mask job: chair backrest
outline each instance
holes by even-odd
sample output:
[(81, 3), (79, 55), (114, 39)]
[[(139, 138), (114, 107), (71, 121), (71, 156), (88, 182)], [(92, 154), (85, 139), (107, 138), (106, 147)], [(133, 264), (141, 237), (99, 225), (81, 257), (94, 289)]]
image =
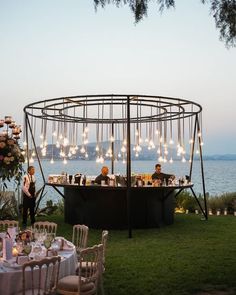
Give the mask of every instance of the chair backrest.
[(57, 228), (57, 224), (53, 222), (43, 221), (38, 221), (40, 222), (35, 222), (33, 226), (34, 229), (41, 230), (45, 230), (49, 233), (54, 233), (56, 236)]
[(100, 279), (102, 269), (101, 267), (102, 263), (103, 247), (102, 243), (98, 245), (94, 245), (93, 247), (86, 248), (81, 250), (79, 258), (78, 269), (79, 284), (78, 288), (78, 292), (80, 295), (80, 290), (82, 289), (82, 285), (85, 284), (92, 282), (94, 283), (96, 288), (97, 288), (98, 282), (99, 277)]
[(54, 294), (57, 288), (59, 272), (61, 257), (59, 256), (55, 256), (53, 257), (47, 258), (37, 261), (38, 260), (33, 260), (22, 265), (22, 277), (23, 279), (22, 284), (23, 288), (22, 290), (22, 294), (25, 295), (27, 289), (27, 294), (29, 294), (28, 290), (32, 291), (32, 295), (35, 294), (39, 295), (50, 294)]
[(103, 250), (102, 261), (104, 267), (105, 264), (105, 255), (107, 243), (108, 236), (108, 232), (107, 230), (103, 230), (102, 232), (102, 236), (101, 243), (103, 246)]
[(10, 226), (13, 227), (17, 227), (18, 229), (19, 223), (19, 222), (15, 220), (0, 220), (0, 231), (3, 230), (3, 231), (8, 230), (6, 229)]
[(84, 225), (76, 224), (78, 225), (74, 225), (73, 228), (72, 243), (77, 247), (75, 248), (79, 251), (87, 247), (88, 233), (89, 228), (85, 225)]

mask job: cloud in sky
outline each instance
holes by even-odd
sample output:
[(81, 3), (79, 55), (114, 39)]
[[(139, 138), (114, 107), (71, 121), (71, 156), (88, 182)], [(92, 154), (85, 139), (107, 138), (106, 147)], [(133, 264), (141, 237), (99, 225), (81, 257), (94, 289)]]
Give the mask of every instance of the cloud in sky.
[(198, 1), (192, 0), (176, 1), (176, 9), (167, 11), (160, 15), (155, 4), (150, 10), (148, 18), (136, 25), (128, 6), (118, 9), (114, 6), (108, 6), (95, 12), (92, 0), (78, 1), (55, 0), (49, 1), (15, 1), (0, 1), (0, 63), (1, 67), (0, 76), (1, 85), (0, 90), (1, 107), (0, 112), (1, 117), (7, 114), (13, 115), (18, 122), (23, 122), (23, 107), (27, 104), (38, 100), (56, 97), (84, 94), (115, 93), (135, 93), (181, 97), (195, 101), (203, 105), (204, 140), (206, 153), (236, 153), (235, 101), (236, 95), (236, 48), (227, 50), (219, 40), (213, 19), (209, 14), (209, 8)]

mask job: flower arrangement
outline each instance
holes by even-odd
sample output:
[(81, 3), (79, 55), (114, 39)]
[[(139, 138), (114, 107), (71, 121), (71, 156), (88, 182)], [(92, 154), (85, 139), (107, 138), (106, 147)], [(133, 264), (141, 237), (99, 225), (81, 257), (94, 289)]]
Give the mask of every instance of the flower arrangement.
[(4, 120), (0, 120), (0, 128), (4, 127), (4, 123), (7, 125), (7, 129), (2, 131), (0, 134), (0, 182), (7, 188), (6, 181), (13, 179), (18, 183), (19, 183), (23, 174), (23, 167), (24, 157), (22, 153), (24, 151), (20, 147), (18, 140), (20, 137), (19, 135), (21, 131), (20, 126), (16, 126), (14, 122), (8, 119), (12, 117), (7, 116)]

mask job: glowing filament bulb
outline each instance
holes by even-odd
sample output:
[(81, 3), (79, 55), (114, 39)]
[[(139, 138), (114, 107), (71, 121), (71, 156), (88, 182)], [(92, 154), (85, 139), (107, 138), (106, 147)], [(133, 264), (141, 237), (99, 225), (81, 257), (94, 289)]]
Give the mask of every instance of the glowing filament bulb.
[(100, 163), (104, 163), (104, 159), (102, 155), (100, 158)]
[(66, 158), (64, 158), (63, 163), (63, 164), (67, 164), (67, 162)]
[(185, 156), (184, 158), (183, 156), (181, 161), (184, 163), (186, 162)]
[(174, 144), (174, 142), (172, 138), (169, 140), (169, 144), (172, 144), (170, 145)]
[(84, 130), (85, 133), (88, 133), (89, 132), (89, 128), (86, 126)]
[(42, 133), (40, 136), (40, 139), (44, 139), (44, 137)]
[(35, 151), (32, 152), (32, 157), (35, 157), (36, 155)]
[(72, 153), (70, 151), (68, 154), (68, 157), (71, 157), (72, 155)]
[(189, 144), (193, 144), (194, 140), (192, 138), (189, 140)]
[(202, 146), (205, 144), (202, 142), (199, 144)]
[(111, 136), (110, 139), (111, 142), (114, 142), (115, 138), (114, 140), (114, 136)]
[(55, 131), (51, 134), (55, 137), (57, 136), (57, 132)]
[(202, 137), (200, 136), (202, 135), (200, 131), (198, 133), (198, 137)]
[(23, 146), (27, 146), (27, 142), (25, 140), (23, 143)]
[(139, 155), (137, 151), (135, 154), (135, 157), (138, 157)]
[(98, 151), (99, 151), (99, 146), (97, 144), (95, 150)]
[(126, 152), (126, 150), (125, 146), (122, 146), (121, 151), (122, 153)]
[(88, 158), (88, 153), (86, 151), (85, 156), (85, 158)]
[(197, 148), (196, 153), (197, 154), (199, 154), (199, 150)]
[(85, 153), (85, 149), (83, 145), (80, 150), (81, 153)]
[(172, 165), (173, 161), (172, 156), (169, 161), (169, 163), (171, 163)]
[(125, 164), (127, 162), (123, 159), (122, 163)]
[(50, 161), (51, 164), (55, 164), (54, 163), (53, 157)]
[(121, 153), (119, 151), (118, 155), (119, 159), (121, 157)]
[(59, 136), (60, 141), (62, 138), (63, 140), (63, 137), (61, 133)]
[(123, 141), (123, 145), (127, 146), (125, 145), (127, 145), (127, 140), (125, 138)]
[(60, 146), (60, 144), (57, 140), (56, 145), (56, 147), (59, 148)]

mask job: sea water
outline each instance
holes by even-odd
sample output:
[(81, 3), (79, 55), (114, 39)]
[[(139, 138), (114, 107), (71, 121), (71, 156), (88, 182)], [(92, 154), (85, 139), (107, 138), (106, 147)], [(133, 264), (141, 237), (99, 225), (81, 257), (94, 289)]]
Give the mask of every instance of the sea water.
[[(207, 193), (211, 196), (219, 195), (228, 192), (236, 192), (236, 161), (205, 160), (203, 164), (205, 187)], [(74, 174), (79, 173), (87, 175), (96, 175), (100, 174), (101, 167), (104, 165), (108, 166), (111, 172), (111, 162), (107, 161), (102, 164), (96, 163), (95, 161), (83, 160), (74, 160), (68, 161), (66, 165), (61, 161), (55, 161), (53, 165), (47, 160), (43, 160), (41, 163), (46, 182), (47, 181), (49, 174), (58, 174), (65, 173), (74, 175)], [(169, 174), (174, 174), (177, 178), (189, 175), (190, 167), (189, 162), (183, 163), (179, 161), (175, 161), (174, 163), (162, 163), (162, 172)], [(194, 191), (198, 195), (203, 193), (201, 163), (200, 161), (194, 161), (193, 166), (192, 182), (194, 183)], [(132, 161), (131, 170), (134, 173), (146, 173), (150, 174), (154, 173), (156, 161), (139, 161)], [(51, 200), (56, 203), (63, 197), (52, 188), (46, 186), (43, 198), (40, 207), (44, 206), (47, 200)], [(38, 162), (36, 161), (31, 165), (34, 165), (36, 169), (36, 187), (38, 191), (43, 185), (43, 180)], [(120, 161), (114, 163), (114, 170), (115, 174), (125, 174), (126, 168), (126, 164), (124, 164)], [(63, 188), (59, 190), (63, 192)]]

